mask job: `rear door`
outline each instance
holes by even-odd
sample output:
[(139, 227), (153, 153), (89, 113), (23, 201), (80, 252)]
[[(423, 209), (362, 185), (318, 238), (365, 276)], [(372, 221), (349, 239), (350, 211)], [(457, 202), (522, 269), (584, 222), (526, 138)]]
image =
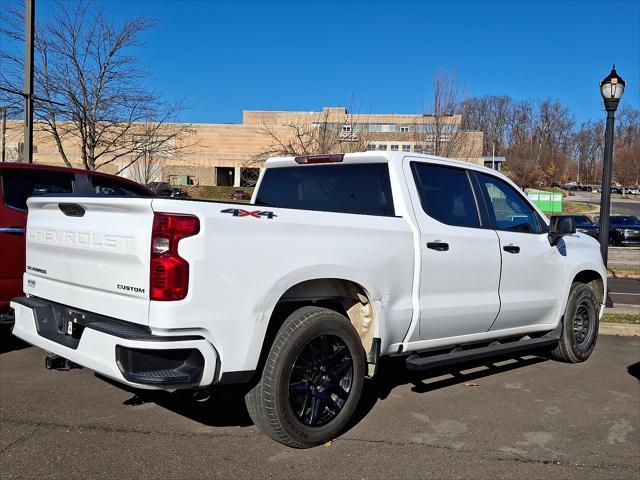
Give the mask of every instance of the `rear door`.
[(546, 225), (534, 209), (519, 191), (502, 179), (483, 173), (478, 173), (477, 177), (480, 189), (488, 206), (489, 214), (499, 237), (502, 260), (502, 270), (500, 286), (501, 310), (491, 330), (497, 330), (553, 323), (559, 314), (564, 278), (564, 257), (566, 253), (563, 240), (553, 247), (549, 243)]
[(53, 172), (31, 169), (15, 169), (0, 169), (1, 184), (0, 189), (0, 313), (8, 310), (11, 298), (22, 295), (22, 280), (25, 269), (25, 231), (27, 220), (27, 199), (32, 196), (54, 193), (67, 194), (73, 192), (74, 174)]
[(132, 198), (42, 198), (29, 199), (29, 214), (27, 228), (27, 250), (25, 284), (25, 292), (77, 308), (141, 324), (148, 324), (150, 246), (153, 220), (152, 199)]
[(495, 231), (483, 228), (486, 221), (473, 192), (469, 175), (465, 169), (437, 164), (413, 161), (405, 163), (405, 172), (412, 194), (413, 207), (420, 229), (421, 249), (420, 304), (420, 338), (425, 340), (451, 337), (486, 332), (495, 320), (500, 306), (498, 293), (500, 273), (500, 255), (498, 238)]

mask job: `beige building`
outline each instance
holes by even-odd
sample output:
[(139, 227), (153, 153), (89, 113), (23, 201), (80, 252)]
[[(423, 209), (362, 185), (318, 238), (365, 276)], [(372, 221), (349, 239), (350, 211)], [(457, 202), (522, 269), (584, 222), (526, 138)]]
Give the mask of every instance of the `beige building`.
[[(444, 155), (482, 164), (483, 132), (460, 131), (461, 117), (457, 115), (438, 118), (420, 114), (352, 114), (344, 108), (330, 107), (317, 112), (244, 111), (242, 124), (190, 124), (190, 138), (183, 140), (190, 145), (176, 154), (169, 154), (153, 161), (153, 168), (146, 167), (148, 181), (167, 181), (176, 185), (229, 185), (242, 186), (254, 178), (261, 161), (270, 154), (291, 154), (316, 153), (318, 148), (338, 152), (348, 152), (368, 150), (415, 152)], [(37, 126), (34, 130), (34, 163), (62, 165), (62, 161), (52, 137)], [(7, 130), (6, 159), (16, 161), (20, 156), (21, 121), (10, 121)], [(64, 142), (67, 156), (74, 165), (81, 166), (79, 149), (71, 139)], [(129, 162), (124, 157), (100, 170), (114, 174)], [(140, 181), (139, 166), (126, 169), (121, 174)]]

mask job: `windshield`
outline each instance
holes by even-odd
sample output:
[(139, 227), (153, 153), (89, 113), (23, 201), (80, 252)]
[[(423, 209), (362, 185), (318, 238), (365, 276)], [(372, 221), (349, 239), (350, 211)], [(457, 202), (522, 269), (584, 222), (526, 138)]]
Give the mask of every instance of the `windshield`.
[(635, 226), (640, 225), (640, 221), (637, 217), (633, 216), (614, 216), (616, 217), (611, 217), (610, 222), (612, 225)]
[(569, 218), (573, 218), (576, 224), (579, 225), (592, 224), (592, 221), (585, 215), (575, 215)]

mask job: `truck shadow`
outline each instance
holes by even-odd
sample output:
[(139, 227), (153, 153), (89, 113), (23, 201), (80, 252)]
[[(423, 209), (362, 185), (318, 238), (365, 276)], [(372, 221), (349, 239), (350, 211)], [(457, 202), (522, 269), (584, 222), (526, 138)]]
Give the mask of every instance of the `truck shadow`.
[[(485, 377), (545, 362), (546, 358), (528, 355), (498, 357), (420, 372), (406, 371), (404, 358), (382, 358), (375, 380), (366, 380), (361, 400), (355, 414), (343, 433), (349, 430), (363, 420), (379, 401), (384, 401), (394, 389), (401, 385), (412, 384), (411, 391), (421, 394), (463, 383), (467, 383)], [(126, 389), (134, 395), (123, 403), (132, 406), (148, 403), (152, 403), (207, 426), (221, 427), (230, 426), (244, 427), (254, 425), (245, 407), (244, 396), (248, 386), (230, 386), (228, 387), (217, 387), (207, 391), (188, 391), (160, 392)]]
[(473, 381), (486, 377), (546, 362), (547, 358), (529, 352), (495, 357), (415, 372), (410, 371), (405, 368), (405, 358), (397, 357), (382, 358), (375, 380), (365, 382), (364, 390), (357, 410), (345, 432), (352, 428), (365, 418), (379, 401), (384, 401), (394, 389), (402, 385), (412, 384), (411, 392), (422, 394), (464, 383), (471, 387), (476, 386)]
[(32, 346), (24, 342), (13, 335), (8, 328), (0, 327), (0, 354), (23, 349), (27, 348)]

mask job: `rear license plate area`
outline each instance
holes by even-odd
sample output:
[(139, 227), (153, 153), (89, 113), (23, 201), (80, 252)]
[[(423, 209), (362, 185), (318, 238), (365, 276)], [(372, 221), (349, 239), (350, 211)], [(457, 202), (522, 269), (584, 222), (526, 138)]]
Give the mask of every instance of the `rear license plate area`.
[(59, 330), (61, 334), (72, 338), (78, 340), (81, 338), (84, 328), (85, 328), (83, 324), (86, 316), (81, 312), (76, 311), (71, 309), (67, 309), (66, 315), (63, 315), (61, 324)]

